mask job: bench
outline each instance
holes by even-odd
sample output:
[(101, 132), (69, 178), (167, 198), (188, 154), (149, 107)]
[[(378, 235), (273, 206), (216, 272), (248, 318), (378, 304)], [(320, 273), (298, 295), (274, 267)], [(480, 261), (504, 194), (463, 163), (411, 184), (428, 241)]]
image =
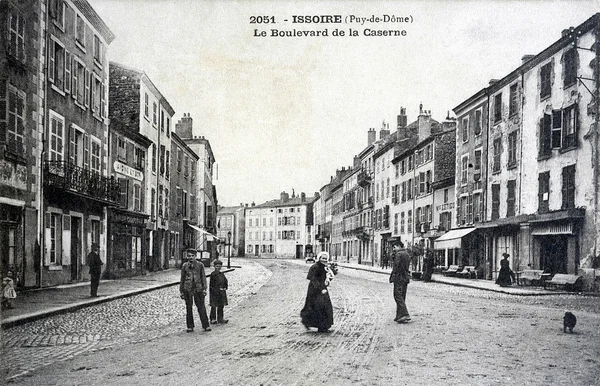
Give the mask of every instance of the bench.
[(443, 273), (444, 276), (456, 276), (457, 272), (459, 272), (461, 269), (462, 268), (457, 265), (450, 265), (447, 270), (446, 269)]
[(553, 288), (562, 288), (568, 291), (582, 291), (583, 281), (582, 277), (577, 275), (571, 274), (555, 274), (552, 279), (544, 282), (544, 288), (550, 287)]
[(458, 277), (471, 278), (476, 279), (477, 277), (476, 267), (474, 266), (464, 266), (462, 270), (456, 273)]
[(516, 272), (517, 278), (517, 284), (522, 286), (531, 285), (542, 285), (545, 278), (543, 275), (545, 270), (524, 270)]

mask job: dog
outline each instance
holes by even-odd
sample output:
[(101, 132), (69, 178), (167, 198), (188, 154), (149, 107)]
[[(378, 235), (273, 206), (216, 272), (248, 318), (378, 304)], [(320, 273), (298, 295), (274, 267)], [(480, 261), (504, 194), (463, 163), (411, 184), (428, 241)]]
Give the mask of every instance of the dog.
[(576, 317), (573, 313), (569, 312), (566, 312), (563, 318), (563, 331), (565, 334), (568, 328), (571, 334), (572, 333), (577, 321)]

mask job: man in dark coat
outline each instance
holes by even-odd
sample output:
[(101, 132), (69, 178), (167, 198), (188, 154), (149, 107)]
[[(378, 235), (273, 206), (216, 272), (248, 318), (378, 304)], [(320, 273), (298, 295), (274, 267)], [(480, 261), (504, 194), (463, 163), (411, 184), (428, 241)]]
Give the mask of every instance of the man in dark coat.
[(411, 258), (401, 242), (396, 246), (394, 248), (394, 255), (392, 272), (389, 279), (389, 282), (394, 284), (394, 288), (393, 292), (395, 301), (397, 305), (395, 321), (399, 323), (404, 323), (411, 320), (405, 302), (408, 282), (410, 282), (410, 274), (409, 267)]
[(228, 305), (227, 295), (226, 291), (228, 288), (228, 281), (221, 269), (224, 264), (219, 260), (214, 260), (214, 270), (210, 275), (209, 293), (210, 315), (210, 324), (222, 323), (224, 324), (228, 322), (228, 319), (224, 319), (223, 310), (225, 305)]
[(331, 276), (328, 279), (328, 269), (327, 267), (329, 256), (328, 252), (320, 252), (317, 257), (317, 262), (310, 267), (307, 277), (309, 284), (305, 304), (301, 312), (302, 323), (307, 329), (311, 327), (317, 327), (319, 332), (328, 332), (333, 322), (333, 310), (331, 300), (327, 288), (329, 284)]
[(103, 264), (98, 252), (99, 250), (99, 245), (96, 243), (92, 243), (91, 250), (87, 257), (88, 261), (89, 268), (89, 272), (91, 277), (91, 297), (98, 297), (97, 292), (99, 284), (101, 273), (101, 268)]
[(207, 288), (206, 276), (203, 264), (196, 261), (196, 251), (192, 249), (187, 251), (188, 261), (182, 265), (180, 284), (180, 297), (186, 301), (186, 314), (187, 332), (193, 332), (194, 326), (193, 305), (195, 302), (199, 314), (203, 329), (206, 331), (211, 331), (205, 305), (205, 299)]

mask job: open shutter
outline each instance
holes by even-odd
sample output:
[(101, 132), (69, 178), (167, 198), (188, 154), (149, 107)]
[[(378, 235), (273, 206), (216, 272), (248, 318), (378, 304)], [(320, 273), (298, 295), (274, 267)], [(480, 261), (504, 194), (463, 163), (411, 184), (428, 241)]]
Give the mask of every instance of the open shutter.
[(66, 49), (65, 52), (65, 58), (64, 65), (65, 69), (64, 84), (64, 90), (66, 93), (70, 93), (71, 89), (71, 55)]
[(45, 213), (45, 222), (44, 243), (44, 265), (48, 266), (50, 263), (50, 255), (51, 243), (50, 222), (50, 213)]
[(7, 82), (4, 80), (0, 80), (0, 143), (6, 142), (7, 120)]
[(72, 65), (71, 69), (72, 75), (71, 92), (73, 99), (77, 100), (78, 86), (77, 81), (78, 83), (77, 71), (78, 67), (77, 66), (77, 62), (75, 59), (75, 55), (72, 55)]
[(100, 113), (99, 111), (100, 116), (104, 118), (108, 116), (107, 112), (107, 108), (105, 98), (105, 83), (103, 82), (101, 83), (100, 98), (101, 98), (100, 103)]
[(90, 103), (90, 91), (92, 80), (92, 75), (90, 71), (86, 69), (85, 72), (85, 107), (89, 107)]
[(126, 145), (126, 161), (128, 166), (134, 165), (134, 153), (135, 149), (133, 143), (129, 142), (127, 142)]
[(68, 158), (69, 156), (69, 161), (72, 165), (76, 165), (76, 134), (76, 129), (71, 125), (69, 128), (69, 151)]
[(48, 67), (48, 73), (47, 75), (50, 82), (54, 83), (55, 63), (55, 43), (54, 41), (50, 39), (49, 41), (48, 54), (48, 58), (49, 62)]
[(87, 169), (89, 168), (89, 135), (86, 133), (84, 136), (84, 141), (83, 158), (84, 156), (83, 162), (84, 168)]

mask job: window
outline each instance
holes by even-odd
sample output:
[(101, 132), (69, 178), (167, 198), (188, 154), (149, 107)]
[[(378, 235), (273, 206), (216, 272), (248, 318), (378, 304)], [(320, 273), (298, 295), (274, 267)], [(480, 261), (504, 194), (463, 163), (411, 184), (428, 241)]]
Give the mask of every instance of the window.
[(406, 172), (406, 162), (407, 161), (403, 160), (401, 162), (401, 173), (403, 176)]
[(481, 134), (482, 126), (482, 111), (483, 110), (479, 109), (475, 111), (475, 117), (474, 134), (477, 136)]
[(160, 163), (159, 169), (160, 175), (164, 175), (165, 171), (165, 155), (166, 149), (164, 145), (161, 145), (160, 148), (160, 152), (159, 165)]
[(49, 160), (54, 161), (62, 161), (64, 157), (64, 118), (59, 116), (51, 111), (50, 114), (50, 122), (49, 145)]
[(154, 102), (153, 105), (153, 121), (152, 121), (155, 126), (158, 124), (158, 107), (156, 102)]
[(464, 117), (462, 120), (461, 124), (462, 132), (462, 140), (463, 142), (467, 142), (469, 138), (468, 127), (469, 129), (469, 119), (468, 117)]
[(549, 193), (550, 171), (544, 172), (539, 174), (538, 179), (538, 213), (547, 213), (549, 210)]
[(26, 58), (25, 53), (24, 38), (25, 24), (25, 20), (22, 15), (11, 10), (9, 16), (8, 29), (7, 54), (20, 61), (24, 63)]
[(49, 9), (50, 16), (54, 23), (62, 29), (64, 28), (64, 4), (63, 0), (50, 0), (50, 4)]
[(134, 157), (135, 167), (139, 169), (145, 169), (145, 149), (136, 147), (135, 149), (135, 153)]
[(100, 140), (95, 138), (96, 137), (92, 137), (91, 146), (91, 171), (100, 174), (101, 172), (101, 144)]
[(387, 178), (386, 191), (386, 198), (389, 198), (390, 194), (390, 180), (391, 179)]
[(182, 167), (183, 152), (181, 149), (177, 149), (177, 171), (181, 173)]
[(564, 88), (572, 85), (576, 83), (577, 77), (577, 52), (575, 48), (572, 48), (565, 52), (563, 59), (564, 84)]
[(575, 165), (571, 165), (563, 168), (562, 171), (562, 209), (567, 209), (575, 207)]
[(495, 174), (495, 172), (500, 172), (501, 146), (501, 138), (495, 138), (493, 142), (493, 166), (492, 170)]
[(552, 115), (548, 114), (544, 114), (543, 118), (540, 121), (540, 139), (539, 156), (547, 156), (551, 155), (552, 143)]
[(158, 216), (161, 217), (163, 216), (163, 184), (159, 185), (158, 194)]
[(468, 180), (468, 170), (469, 158), (468, 154), (466, 154), (461, 157), (461, 183), (462, 185), (466, 185)]
[(577, 138), (578, 134), (578, 109), (577, 104), (573, 104), (573, 105), (563, 110), (563, 139), (562, 148), (565, 149), (576, 147), (578, 144)]
[(125, 178), (119, 178), (118, 180), (120, 192), (120, 198), (119, 202), (122, 208), (128, 208), (128, 204), (129, 184), (129, 180)]
[(517, 131), (514, 131), (508, 134), (508, 168), (516, 167), (517, 163), (516, 157), (517, 149)]
[(398, 220), (399, 216), (398, 213), (395, 213), (394, 216), (394, 234), (398, 234)]
[(508, 180), (507, 187), (507, 217), (511, 217), (515, 216), (515, 196), (516, 180)]
[(478, 222), (482, 221), (481, 212), (481, 208), (482, 202), (480, 193), (477, 193), (473, 195), (473, 220), (474, 222)]
[(155, 173), (156, 173), (157, 160), (157, 145), (153, 143), (152, 146), (152, 172)]
[(475, 173), (476, 173), (480, 172), (481, 168), (482, 149), (478, 149), (474, 151), (474, 167)]
[(98, 35), (94, 35), (94, 59), (101, 67), (103, 60), (103, 53), (104, 47), (103, 49), (103, 44)]
[(399, 176), (399, 164), (396, 164), (395, 167), (395, 177), (398, 178)]
[(184, 218), (187, 218), (188, 214), (188, 195), (187, 191), (184, 190), (182, 193), (182, 200), (181, 204), (182, 210), (182, 214)]
[(49, 241), (49, 243), (46, 247), (47, 264), (54, 265), (58, 265), (61, 263), (62, 247), (62, 215), (58, 213), (46, 213), (46, 237)]
[(145, 92), (144, 99), (144, 115), (145, 117), (149, 117), (149, 95), (146, 93)]
[(401, 212), (400, 217), (400, 233), (405, 233), (405, 212)]
[(184, 154), (184, 175), (186, 178), (189, 174), (189, 158), (187, 154)]
[(86, 86), (89, 81), (89, 71), (86, 75), (86, 70), (84, 65), (73, 54), (72, 59), (72, 64), (71, 73), (72, 77), (71, 86), (71, 92), (72, 96), (80, 107), (84, 107), (86, 96)]
[(155, 188), (151, 188), (151, 209), (150, 213), (151, 215), (151, 219), (154, 219), (156, 215), (156, 192)]
[(444, 201), (442, 202), (447, 203), (449, 199), (449, 189), (445, 188), (447, 189), (444, 189)]
[(80, 15), (77, 15), (76, 22), (76, 41), (82, 48), (85, 47), (86, 28), (85, 23), (83, 19)]
[(492, 184), (491, 189), (492, 187), (492, 205), (491, 220), (497, 220), (499, 217), (500, 195), (500, 184)]
[(552, 62), (549, 62), (541, 67), (540, 74), (540, 98), (545, 99), (551, 95), (551, 86), (552, 66)]
[(516, 83), (510, 86), (509, 95), (510, 93), (509, 100), (509, 116), (511, 116), (517, 113), (518, 104), (517, 93), (517, 88), (518, 84)]
[(412, 226), (413, 221), (412, 216), (412, 210), (408, 210), (407, 215), (407, 233), (413, 233)]
[(133, 195), (133, 210), (137, 212), (139, 212), (143, 211), (143, 208), (141, 198), (141, 186), (138, 184), (134, 184)]
[(406, 201), (406, 191), (407, 193), (406, 185), (406, 181), (403, 181), (402, 183), (401, 190), (402, 188), (401, 197), (401, 201), (404, 202)]
[(473, 223), (473, 195), (469, 195), (464, 199), (466, 202), (466, 217), (467, 215), (466, 221), (469, 225)]
[[(11, 86), (8, 88), (8, 117), (1, 113), (0, 120), (0, 126), (5, 124), (4, 120), (8, 119), (6, 131), (7, 150), (17, 155), (23, 156), (24, 152), (24, 141), (25, 93)], [(4, 110), (6, 104), (2, 103), (0, 111)], [(4, 138), (0, 138), (0, 142), (4, 140)]]
[(166, 132), (167, 136), (170, 136), (170, 119), (168, 115), (166, 118)]
[(49, 44), (49, 57), (48, 80), (52, 82), (55, 87), (61, 92), (64, 90), (65, 86), (64, 80), (65, 76), (65, 60), (66, 52), (64, 46), (59, 42), (52, 37)]
[(432, 176), (431, 170), (428, 170), (425, 175), (425, 192), (427, 193), (431, 193), (432, 191), (431, 178), (431, 174)]
[(499, 122), (502, 118), (502, 93), (499, 93), (494, 96), (494, 121), (495, 123)]
[(426, 188), (425, 173), (419, 173), (419, 194), (423, 194), (426, 192)]
[(407, 200), (411, 200), (412, 199), (413, 191), (413, 180), (411, 179), (409, 179), (407, 185)]
[(167, 149), (165, 157), (165, 171), (166, 179), (169, 179), (170, 177), (170, 153)]

